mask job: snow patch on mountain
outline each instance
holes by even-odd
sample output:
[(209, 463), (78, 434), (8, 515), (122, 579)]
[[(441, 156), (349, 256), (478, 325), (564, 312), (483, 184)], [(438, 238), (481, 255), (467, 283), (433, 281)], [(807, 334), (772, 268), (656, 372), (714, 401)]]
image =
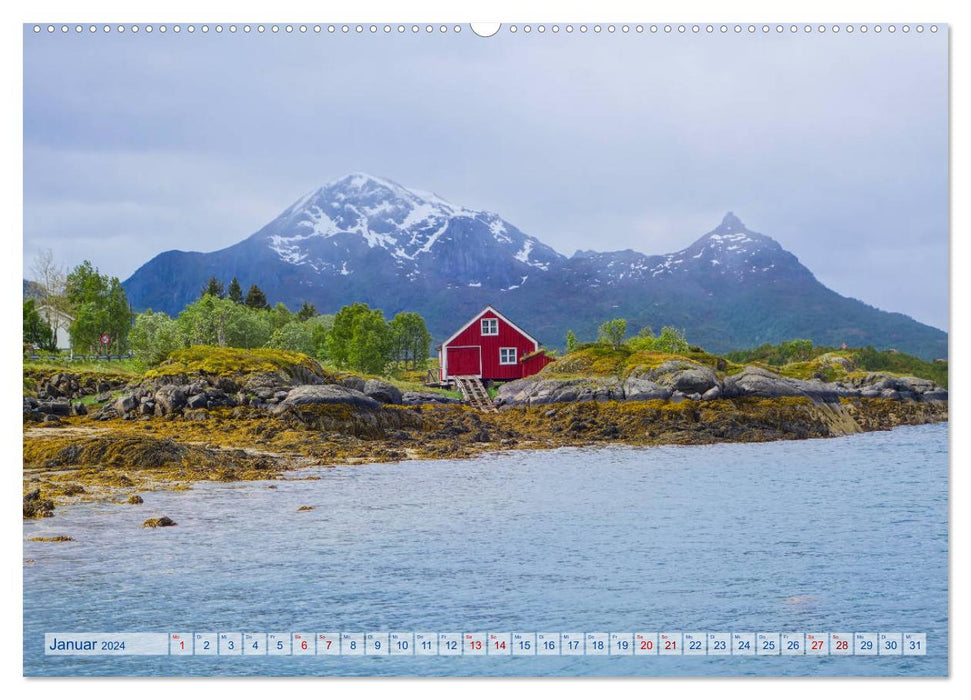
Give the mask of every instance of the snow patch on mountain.
[(408, 189), (390, 180), (361, 173), (352, 173), (302, 197), (266, 228), (273, 230), (266, 237), (267, 245), (285, 262), (295, 265), (315, 265), (314, 257), (308, 250), (316, 239), (327, 239), (343, 234), (359, 237), (368, 247), (385, 249), (400, 266), (417, 261), (434, 250), (450, 227), (481, 228), (503, 247), (515, 247), (514, 258), (532, 267), (548, 270), (549, 261), (531, 254), (538, 247), (544, 248), (548, 257), (557, 254), (516, 229), (494, 213), (474, 210), (455, 205), (434, 193)]

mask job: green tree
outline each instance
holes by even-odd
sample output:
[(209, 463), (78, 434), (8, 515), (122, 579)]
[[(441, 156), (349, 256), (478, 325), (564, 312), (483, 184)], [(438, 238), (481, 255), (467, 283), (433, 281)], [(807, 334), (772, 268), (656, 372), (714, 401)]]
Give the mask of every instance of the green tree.
[(200, 345), (209, 345), (224, 346), (229, 345), (231, 322), (238, 307), (231, 301), (207, 294), (185, 307), (176, 320), (182, 342), (185, 346)]
[(656, 341), (656, 351), (672, 354), (681, 354), (689, 351), (689, 344), (686, 339), (684, 333), (679, 329), (669, 326), (664, 326)]
[(224, 298), (225, 294), (223, 283), (214, 276), (211, 276), (206, 284), (201, 291), (200, 296), (210, 295), (219, 298)]
[(344, 307), (335, 315), (332, 329), (326, 336), (326, 353), (329, 360), (341, 368), (349, 367), (367, 373), (380, 374), (391, 359), (392, 349), (391, 331), (380, 310), (372, 310), (367, 304), (357, 303)]
[(36, 309), (35, 300), (30, 299), (23, 302), (23, 342), (46, 352), (57, 352), (57, 347), (55, 333)]
[(664, 326), (659, 336), (654, 336), (651, 327), (644, 327), (638, 334), (627, 342), (628, 347), (635, 351), (658, 352), (673, 354), (682, 354), (690, 351), (690, 345), (685, 338), (684, 333), (678, 329), (670, 326)]
[(270, 315), (272, 325), (274, 330), (276, 330), (286, 325), (294, 320), (295, 316), (282, 302), (278, 302), (271, 310)]
[(390, 329), (380, 310), (374, 310), (357, 319), (348, 356), (349, 366), (364, 373), (375, 374), (382, 374), (391, 358), (392, 343)]
[(806, 339), (795, 339), (781, 343), (779, 348), (784, 360), (781, 364), (785, 364), (789, 362), (798, 362), (807, 361), (813, 358), (813, 341)]
[(269, 340), (274, 330), (270, 315), (263, 311), (251, 309), (243, 305), (234, 304), (226, 324), (226, 344), (231, 347), (248, 348), (264, 347)]
[(165, 313), (155, 313), (150, 309), (145, 312), (137, 315), (129, 337), (129, 342), (134, 353), (140, 361), (149, 366), (154, 366), (165, 360), (172, 351), (182, 346), (178, 324), (176, 320), (171, 318)]
[(306, 301), (304, 301), (299, 311), (297, 312), (296, 316), (299, 321), (306, 321), (318, 315), (315, 305)]
[(599, 327), (598, 336), (599, 342), (609, 345), (615, 349), (619, 349), (623, 343), (624, 339), (626, 335), (627, 323), (625, 319), (614, 319), (604, 323)]
[(575, 335), (572, 330), (568, 330), (566, 337), (566, 352), (569, 353), (574, 352), (577, 348), (578, 343)]
[(313, 334), (313, 328), (308, 324), (293, 320), (274, 331), (267, 343), (268, 347), (303, 353), (314, 357), (315, 349)]
[(334, 320), (334, 315), (318, 315), (305, 322), (307, 326), (311, 328), (312, 340), (314, 348), (314, 355), (317, 359), (322, 360), (328, 359), (327, 350), (327, 338), (333, 326)]
[(414, 312), (404, 312), (396, 315), (389, 324), (391, 333), (392, 359), (398, 362), (402, 362), (407, 366), (409, 362), (412, 368), (424, 366), (428, 358), (428, 354), (431, 337), (427, 330), (426, 324), (422, 316)]
[[(75, 319), (69, 330), (73, 348), (94, 352), (122, 352), (127, 349), (127, 340), (132, 321), (132, 314), (124, 291), (118, 278), (100, 274), (89, 261), (84, 261), (69, 273), (66, 280), (66, 296), (74, 312)], [(99, 339), (105, 335), (109, 338), (108, 344), (100, 344)]]
[(261, 310), (270, 308), (266, 295), (256, 284), (252, 284), (245, 298), (245, 304), (248, 308)]
[(243, 304), (244, 298), (240, 284), (236, 276), (234, 276), (231, 281), (228, 287), (227, 296), (230, 300), (237, 304)]

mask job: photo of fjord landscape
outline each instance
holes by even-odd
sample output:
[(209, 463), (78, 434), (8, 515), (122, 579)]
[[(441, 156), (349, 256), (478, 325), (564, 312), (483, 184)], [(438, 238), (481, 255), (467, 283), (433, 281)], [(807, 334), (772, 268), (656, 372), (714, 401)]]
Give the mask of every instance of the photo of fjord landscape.
[(483, 38), (460, 24), (425, 34), (404, 25), (359, 32), (310, 26), (282, 36), (258, 36), (242, 25), (216, 32), (36, 32), (24, 26), (23, 545), (24, 676), (948, 676), (948, 435), (949, 429), (948, 31), (804, 34), (791, 32), (668, 34), (630, 24), (574, 33), (563, 25), (533, 25)]

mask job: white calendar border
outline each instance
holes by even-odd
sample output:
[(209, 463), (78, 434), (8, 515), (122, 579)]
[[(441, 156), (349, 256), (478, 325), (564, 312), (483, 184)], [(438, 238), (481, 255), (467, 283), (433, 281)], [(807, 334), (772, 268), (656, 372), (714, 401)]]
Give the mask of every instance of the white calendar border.
[[(812, 3), (779, 3), (768, 0), (737, 0), (729, 5), (717, 0), (696, 0), (692, 3), (636, 7), (622, 0), (599, 0), (595, 4), (568, 0), (530, 5), (519, 0), (479, 0), (461, 5), (462, 16), (456, 17), (457, 5), (443, 0), (413, 0), (406, 9), (391, 0), (363, 0), (347, 7), (329, 6), (325, 10), (308, 0), (276, 0), (270, 9), (225, 3), (217, 8), (196, 1), (172, 0), (156, 7), (117, 0), (87, 0), (83, 5), (65, 0), (47, 0), (42, 9), (13, 3), (3, 11), (8, 41), (1, 44), (5, 93), (13, 104), (1, 115), (8, 152), (6, 185), (22, 177), (22, 39), (18, 25), (44, 16), (90, 22), (112, 17), (132, 21), (208, 21), (220, 14), (238, 21), (263, 21), (265, 14), (302, 18), (326, 14), (333, 21), (383, 21), (389, 18), (416, 19), (540, 21), (560, 20), (601, 21), (741, 21), (765, 17), (784, 22), (814, 20), (850, 22), (904, 18), (915, 15), (956, 24), (961, 34), (967, 35), (966, 9), (949, 0), (924, 0), (919, 5), (901, 0), (886, 0), (868, 11), (844, 0), (816, 0)], [(14, 632), (0, 639), (0, 667), (11, 685), (34, 698), (62, 700), (67, 689), (75, 700), (100, 700), (113, 693), (137, 695), (141, 700), (171, 700), (174, 688), (170, 683), (153, 684), (142, 679), (85, 679), (84, 683), (29, 681), (23, 678), (23, 607), (12, 602), (22, 598), (22, 576), (10, 576), (2, 583), (7, 601), (3, 619)], [(971, 607), (956, 599), (956, 582), (971, 580), (970, 520), (954, 508), (949, 540), (951, 583), (948, 648), (952, 660), (969, 645), (949, 631), (971, 628)], [(751, 699), (815, 700), (820, 691), (831, 693), (869, 691), (858, 679), (831, 679), (820, 685), (795, 679), (732, 679), (731, 688)], [(971, 187), (967, 173), (971, 162), (971, 139), (955, 133), (952, 155), (952, 270), (971, 268), (970, 244), (953, 235), (953, 230), (968, 230), (971, 219), (971, 202), (953, 195)], [(894, 679), (876, 680), (883, 700), (910, 700), (915, 693), (932, 690), (936, 697), (968, 697), (968, 673), (946, 684), (920, 678), (897, 684)], [(643, 697), (644, 685), (591, 679), (581, 684), (559, 684), (558, 699), (588, 698), (591, 692), (606, 688), (615, 697)], [(455, 700), (456, 685), (428, 679), (381, 679), (381, 691), (421, 692), (428, 700)], [(245, 698), (257, 690), (223, 679), (182, 679), (177, 688), (181, 698), (209, 698), (224, 688)], [(971, 122), (971, 85), (959, 80), (952, 83), (951, 124)], [(11, 506), (4, 512), (9, 521), (2, 540), (7, 562), (19, 559), (22, 547), (20, 525)], [(705, 679), (652, 679), (651, 691), (683, 692), (688, 688), (711, 691), (713, 680)], [(15, 239), (22, 235), (22, 202), (18, 186), (0, 187), (0, 195), (15, 218), (9, 227)], [(967, 415), (965, 392), (967, 371), (958, 363), (952, 370), (952, 406), (954, 415)], [(952, 275), (951, 306), (959, 309), (971, 301), (971, 276)], [(971, 46), (960, 40), (952, 47), (952, 69), (956, 75), (971, 75)], [(313, 690), (316, 679), (267, 679), (258, 685), (261, 694), (273, 688)], [(501, 689), (507, 697), (533, 696), (537, 687), (533, 680), (508, 679)], [(952, 431), (951, 464), (971, 453), (968, 431)], [(461, 689), (464, 700), (492, 699), (496, 687), (490, 684), (465, 684)], [(967, 349), (967, 325), (952, 313), (952, 350)], [(969, 502), (968, 479), (952, 480), (951, 502)], [(0, 260), (5, 280), (16, 280), (21, 271), (15, 255)], [(327, 687), (359, 692), (362, 680), (331, 679)], [(0, 414), (9, 427), (17, 417), (12, 401), (0, 406)], [(12, 346), (0, 348), (8, 367), (15, 367), (20, 360)], [(8, 470), (8, 493), (17, 493), (18, 470)], [(18, 319), (6, 303), (3, 313), (6, 327), (14, 327)], [(15, 454), (20, 447), (10, 430), (3, 444)]]

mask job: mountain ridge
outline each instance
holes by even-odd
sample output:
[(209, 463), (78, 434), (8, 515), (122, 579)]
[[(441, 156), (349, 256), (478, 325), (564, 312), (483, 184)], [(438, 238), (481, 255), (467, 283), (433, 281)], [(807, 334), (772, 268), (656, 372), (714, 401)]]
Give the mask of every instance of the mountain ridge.
[(569, 258), (494, 213), (456, 205), (435, 194), (407, 188), (388, 179), (352, 172), (302, 196), (269, 223), (232, 246), (214, 252), (166, 251), (146, 262), (124, 284), (133, 307), (176, 313), (195, 298), (210, 275), (226, 281), (236, 275), (243, 285), (258, 284), (271, 299), (295, 307), (312, 300), (321, 312), (333, 312), (345, 304), (360, 300), (391, 314), (407, 309), (421, 312), (438, 341), (487, 304), (495, 305), (551, 347), (559, 346), (568, 328), (583, 338), (593, 337), (600, 321), (623, 316), (634, 333), (642, 326), (672, 325), (684, 329), (691, 341), (717, 352), (806, 336), (819, 344), (891, 347), (930, 359), (947, 356), (947, 334), (900, 314), (883, 311), (828, 290), (797, 258), (769, 236), (749, 230), (732, 211), (714, 228), (680, 251), (655, 256), (636, 251), (577, 251)]

